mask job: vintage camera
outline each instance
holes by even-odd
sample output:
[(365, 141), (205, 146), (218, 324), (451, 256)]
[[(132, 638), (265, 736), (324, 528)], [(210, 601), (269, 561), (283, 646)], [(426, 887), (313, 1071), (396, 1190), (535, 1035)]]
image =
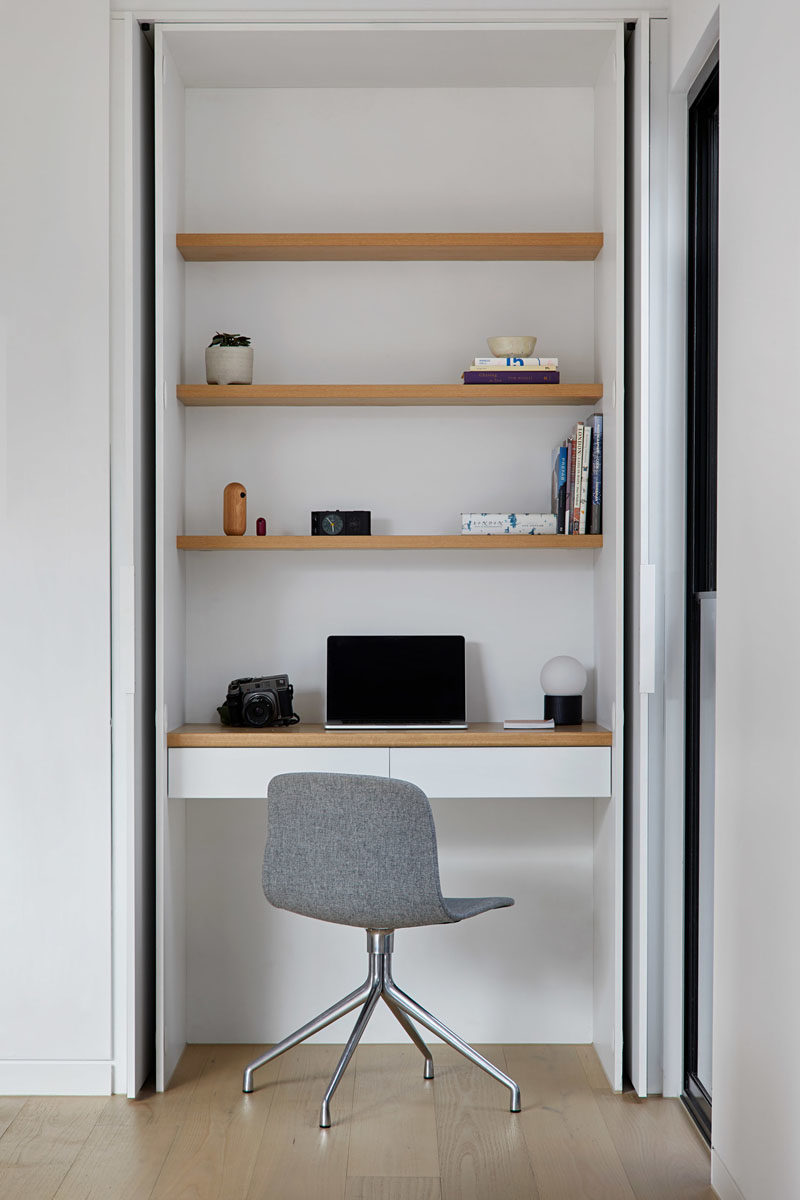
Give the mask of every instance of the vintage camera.
[(371, 512), (367, 510), (326, 510), (311, 512), (311, 535), (342, 536), (369, 535), (371, 531)]
[(297, 723), (299, 719), (292, 708), (293, 687), (285, 674), (277, 676), (247, 677), (233, 680), (229, 686), (225, 703), (217, 709), (223, 724), (234, 726), (245, 726), (264, 727)]

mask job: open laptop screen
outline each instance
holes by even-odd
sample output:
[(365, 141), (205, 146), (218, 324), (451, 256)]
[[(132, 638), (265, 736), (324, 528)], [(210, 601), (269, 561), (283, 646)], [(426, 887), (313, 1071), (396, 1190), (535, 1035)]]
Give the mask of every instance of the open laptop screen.
[(330, 636), (327, 640), (327, 725), (385, 726), (390, 725), (423, 726), (464, 725), (466, 721), (465, 676), (465, 638), (453, 635), (431, 636)]

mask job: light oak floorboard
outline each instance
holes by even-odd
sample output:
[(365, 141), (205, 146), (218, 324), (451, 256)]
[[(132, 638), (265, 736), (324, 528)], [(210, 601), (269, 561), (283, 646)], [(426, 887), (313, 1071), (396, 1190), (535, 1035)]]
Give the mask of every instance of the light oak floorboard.
[(6, 1130), (18, 1114), (26, 1102), (25, 1097), (0, 1097), (0, 1138), (4, 1134)]
[(149, 1121), (144, 1124), (134, 1118), (130, 1124), (97, 1122), (55, 1194), (54, 1200), (140, 1200), (151, 1195), (151, 1191), (178, 1132), (178, 1126), (161, 1121)]
[(243, 1200), (247, 1194), (255, 1161), (274, 1094), (271, 1084), (277, 1073), (278, 1063), (266, 1065), (261, 1072), (261, 1087), (248, 1096), (242, 1092), (242, 1071), (255, 1049), (236, 1045), (217, 1046), (205, 1063), (179, 1132), (171, 1147), (152, 1191), (152, 1200)]
[(107, 1099), (91, 1097), (37, 1097), (28, 1098), (0, 1140), (0, 1196), (5, 1200), (51, 1200), (96, 1123)]
[(436, 1178), (386, 1177), (357, 1177), (348, 1179), (345, 1196), (345, 1200), (441, 1200), (440, 1180)]
[[(297, 1046), (276, 1060), (280, 1067), (278, 1081), (270, 1086), (274, 1096), (253, 1172), (246, 1200), (344, 1200), (350, 1135), (354, 1076), (352, 1070), (345, 1072), (331, 1103), (331, 1128), (323, 1130), (318, 1125), (322, 1098), (342, 1051), (338, 1045)], [(258, 1075), (268, 1070), (267, 1066), (255, 1075), (256, 1088), (264, 1086)]]
[[(149, 1081), (134, 1101), (121, 1096), (110, 1097), (98, 1120), (98, 1124), (127, 1125), (134, 1124), (144, 1126), (156, 1121), (175, 1127), (183, 1122), (191, 1108), (195, 1092), (208, 1062), (219, 1047), (211, 1045), (187, 1045), (165, 1092), (158, 1093)], [(246, 1057), (248, 1047), (239, 1047)]]
[(367, 1045), (359, 1047), (354, 1057), (355, 1075), (348, 1169), (348, 1176), (439, 1177), (439, 1160), (434, 1103), (434, 1082), (423, 1079), (424, 1058), (416, 1047), (409, 1045)]
[[(510, 1095), (508, 1089), (449, 1047), (437, 1045), (433, 1051), (436, 1075), (434, 1089), (440, 1157), (442, 1200), (544, 1200), (536, 1185), (527, 1152), (519, 1114), (509, 1112)], [(481, 1054), (503, 1070), (507, 1070), (502, 1048), (495, 1045), (477, 1048)]]
[(506, 1057), (510, 1074), (521, 1087), (523, 1110), (519, 1117), (542, 1200), (634, 1200), (634, 1194), (615, 1146), (573, 1046), (507, 1046)]
[(584, 1071), (589, 1086), (594, 1090), (604, 1092), (610, 1092), (610, 1084), (593, 1045), (589, 1044), (575, 1045), (575, 1051)]
[(595, 1097), (638, 1200), (712, 1200), (714, 1193), (709, 1185), (710, 1157), (708, 1149), (678, 1100), (653, 1097), (642, 1100), (632, 1091), (622, 1095), (604, 1094)]
[(409, 1200), (689, 1200), (712, 1200), (709, 1153), (678, 1101), (612, 1094), (590, 1047), (484, 1047), (486, 1056), (518, 1080), (522, 1090), (523, 1113), (509, 1114), (507, 1090), (446, 1046), (433, 1044), (437, 1078), (424, 1082), (421, 1057), (413, 1046), (362, 1046), (332, 1101), (333, 1128), (324, 1132), (317, 1127), (321, 1099), (342, 1047), (321, 1045), (298, 1047), (256, 1073), (256, 1091), (248, 1097), (240, 1092), (243, 1066), (262, 1050), (256, 1046), (187, 1047), (169, 1090), (161, 1096), (149, 1090), (134, 1103), (123, 1098), (19, 1097), (0, 1100), (0, 1197), (4, 1200), (242, 1200)]

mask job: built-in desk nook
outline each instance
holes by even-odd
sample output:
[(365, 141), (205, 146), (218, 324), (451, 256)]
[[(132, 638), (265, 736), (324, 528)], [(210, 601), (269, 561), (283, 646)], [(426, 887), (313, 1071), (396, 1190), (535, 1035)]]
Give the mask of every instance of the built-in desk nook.
[[(514, 895), (514, 908), (449, 928), (428, 927), (397, 936), (397, 978), (471, 1042), (593, 1042), (613, 1086), (622, 1082), (622, 807), (624, 22), (610, 19), (560, 23), (515, 16), (513, 23), (448, 16), (446, 27), (415, 12), (413, 19), (326, 21), (155, 23), (156, 469), (157, 1087), (167, 1087), (186, 1042), (269, 1043), (349, 989), (364, 934), (269, 908), (260, 892), (268, 781), (286, 770), (340, 771), (410, 779), (432, 797), (445, 895)], [(325, 731), (326, 638), (353, 635), (458, 635), (466, 645), (466, 730)], [(466, 531), (462, 514), (550, 514), (554, 453), (579, 427), (602, 429), (600, 527), (581, 534)], [(282, 673), (291, 680), (299, 725), (284, 729), (225, 728), (216, 719), (231, 679)], [(542, 731), (503, 730), (503, 720), (542, 714), (541, 668), (560, 654), (576, 658), (588, 673), (581, 726)], [(558, 380), (462, 382), (496, 335), (536, 335), (535, 355), (558, 357)], [(253, 383), (208, 383), (204, 351), (222, 330), (251, 338)], [(369, 511), (372, 532), (325, 538), (312, 534), (312, 513)], [(246, 529), (232, 535), (223, 530), (223, 493), (234, 480), (247, 490)], [(369, 1027), (370, 1038), (393, 1042), (404, 1036), (389, 1014)], [(320, 1037), (345, 1040), (337, 1025)]]

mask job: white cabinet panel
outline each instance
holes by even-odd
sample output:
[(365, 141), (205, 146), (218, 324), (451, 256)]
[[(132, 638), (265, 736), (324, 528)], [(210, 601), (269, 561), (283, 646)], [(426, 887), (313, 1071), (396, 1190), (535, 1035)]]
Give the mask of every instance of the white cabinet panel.
[(226, 799), (230, 798), (265, 797), (267, 786), (272, 777), (285, 772), (312, 771), (389, 776), (389, 750), (380, 748), (245, 748), (222, 748), (174, 748), (169, 751), (169, 793), (171, 797)]
[(431, 797), (596, 797), (610, 795), (611, 750), (603, 747), (523, 747), (517, 748), (397, 749), (391, 751), (391, 777), (413, 781)]

